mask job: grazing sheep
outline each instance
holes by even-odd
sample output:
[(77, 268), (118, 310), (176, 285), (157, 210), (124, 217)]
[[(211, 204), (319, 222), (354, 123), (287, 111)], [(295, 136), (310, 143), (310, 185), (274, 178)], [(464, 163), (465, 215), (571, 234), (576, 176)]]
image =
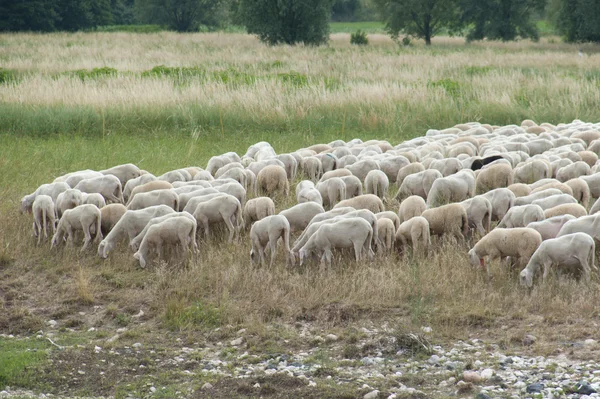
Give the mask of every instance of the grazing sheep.
[(214, 178), (206, 169), (195, 174), (192, 179), (194, 181), (210, 181), (214, 180)]
[(487, 192), (493, 189), (507, 187), (513, 184), (513, 171), (511, 165), (500, 163), (502, 164), (493, 164), (482, 169), (481, 168), (476, 180), (477, 193), (480, 194)]
[(581, 161), (577, 161), (572, 164), (565, 166), (557, 170), (556, 178), (561, 182), (565, 182), (572, 179), (591, 174), (591, 169), (589, 165), (585, 162)]
[(127, 210), (137, 210), (157, 205), (166, 205), (172, 207), (175, 211), (179, 210), (179, 195), (170, 189), (165, 189), (163, 190), (156, 190), (148, 192), (136, 194), (132, 199), (127, 206)]
[(51, 242), (51, 248), (59, 245), (63, 241), (66, 233), (67, 242), (72, 245), (75, 231), (82, 230), (84, 235), (84, 243), (81, 251), (85, 250), (91, 241), (94, 234), (96, 240), (102, 239), (101, 226), (101, 214), (99, 209), (93, 205), (86, 204), (78, 206), (72, 209), (65, 210), (59, 222)]
[[(187, 218), (192, 221), (195, 226), (197, 225), (196, 219), (192, 215), (187, 212), (174, 212), (158, 217), (150, 219), (142, 231), (135, 237), (130, 241), (129, 245), (131, 249), (135, 252), (139, 251), (140, 246), (150, 227), (157, 224), (161, 223), (166, 220), (173, 218)], [(198, 252), (198, 247), (196, 241), (195, 235), (197, 227), (194, 227), (194, 234), (192, 242), (193, 250), (194, 252)]]
[(285, 164), (284, 168), (287, 174), (288, 180), (294, 180), (297, 173), (298, 163), (296, 159), (293, 155), (289, 154), (281, 154), (276, 157), (280, 161)]
[(308, 156), (310, 157), (303, 158), (301, 163), (301, 167), (304, 173), (308, 178), (314, 182), (318, 181), (323, 174), (323, 168), (320, 159), (314, 156)]
[(576, 218), (572, 215), (566, 214), (544, 219), (543, 221), (529, 223), (526, 227), (531, 228), (537, 231), (541, 234), (543, 240), (551, 239), (556, 237), (558, 233), (564, 224), (569, 221)]
[(142, 240), (138, 251), (134, 254), (134, 258), (138, 260), (141, 268), (144, 268), (148, 262), (151, 248), (157, 251), (159, 259), (163, 257), (163, 248), (165, 244), (175, 244), (180, 243), (184, 250), (188, 252), (191, 243), (194, 252), (196, 252), (196, 243), (195, 238), (197, 225), (194, 219), (183, 216), (178, 217), (172, 217), (150, 226), (147, 231)]
[(590, 196), (595, 198), (599, 198), (600, 196), (600, 173), (596, 173), (588, 175), (578, 177), (587, 183), (590, 191)]
[(351, 207), (343, 207), (341, 208), (337, 208), (329, 210), (329, 211), (317, 214), (312, 218), (306, 228), (302, 233), (298, 239), (299, 240), (306, 232), (309, 227), (313, 224), (322, 221), (326, 220), (331, 219), (337, 216), (344, 215), (357, 210)]
[(578, 152), (578, 154), (581, 158), (583, 162), (585, 162), (591, 167), (593, 167), (599, 159), (597, 154), (596, 153), (592, 151), (587, 150), (585, 151)]
[(461, 204), (448, 204), (439, 207), (425, 210), (421, 215), (423, 217), (428, 221), (430, 229), (430, 235), (436, 235), (441, 236), (445, 234), (452, 234), (458, 240), (463, 241), (468, 231), (468, 218), (465, 210)]
[(256, 175), (250, 170), (249, 169), (245, 169), (246, 179), (246, 190), (252, 192), (250, 193), (254, 193), (254, 196), (258, 196), (257, 191), (257, 187), (256, 183), (257, 179)]
[(268, 195), (273, 195), (277, 190), (283, 193), (286, 198), (289, 194), (289, 185), (286, 172), (284, 168), (276, 165), (268, 165), (259, 172), (257, 176), (257, 187)]
[(182, 174), (180, 170), (172, 170), (174, 171), (169, 171), (157, 177), (158, 182), (159, 181), (163, 181), (168, 182), (172, 184), (176, 182), (185, 182), (189, 181), (183, 173)]
[(513, 178), (515, 183), (521, 183), (530, 184), (536, 181), (544, 178), (548, 178), (552, 177), (552, 173), (551, 168), (548, 162), (538, 159), (534, 159), (534, 160), (527, 162), (524, 164), (515, 168), (513, 172)]
[(295, 259), (293, 254), (290, 249), (290, 226), (288, 221), (283, 215), (270, 215), (260, 220), (253, 224), (250, 233), (250, 237), (252, 245), (250, 256), (253, 263), (259, 260), (264, 267), (265, 260), (265, 250), (268, 244), (271, 253), (270, 264), (271, 268), (275, 258), (277, 247), (277, 241), (282, 238), (286, 255), (287, 264), (293, 266)]
[(379, 218), (377, 221), (377, 226), (379, 241), (378, 239), (377, 245), (378, 251), (382, 251), (387, 252), (392, 251), (395, 239), (395, 234), (396, 230), (393, 221), (387, 218)]
[(442, 158), (444, 159), (433, 160), (430, 164), (428, 169), (438, 170), (442, 174), (443, 178), (449, 176), (458, 172), (462, 169), (462, 165), (460, 161), (456, 158)]
[(475, 193), (475, 179), (474, 172), (469, 169), (465, 169), (455, 174), (449, 176), (436, 179), (433, 183), (427, 197), (427, 203), (429, 207), (433, 207), (450, 203), (460, 202), (472, 197)]
[(141, 170), (134, 164), (129, 163), (127, 164), (119, 165), (105, 170), (101, 170), (100, 173), (107, 175), (111, 175), (117, 177), (121, 183), (121, 187), (124, 187), (129, 180), (136, 178), (142, 175)]
[[(496, 228), (479, 240), (475, 245), (468, 253), (469, 258), (471, 265), (485, 267), (489, 276), (490, 274), (490, 268), (489, 264), (493, 259), (508, 257), (518, 258), (522, 264), (526, 264), (542, 242), (542, 237), (538, 231), (528, 228)], [(488, 258), (488, 263), (483, 262), (486, 255)]]
[(400, 224), (416, 216), (420, 216), (427, 208), (426, 202), (422, 197), (416, 195), (410, 196), (400, 203), (398, 213)]
[(323, 174), (319, 181), (323, 182), (331, 178), (336, 177), (340, 178), (346, 176), (353, 176), (349, 169), (342, 168), (341, 169), (337, 169), (326, 172)]
[(412, 247), (414, 252), (424, 252), (427, 247), (431, 244), (430, 237), (430, 229), (428, 221), (424, 217), (416, 216), (401, 223), (395, 234), (396, 245), (400, 250), (406, 247), (409, 242)]
[(353, 175), (357, 177), (363, 182), (364, 182), (367, 175), (371, 170), (379, 170), (380, 168), (378, 162), (372, 159), (363, 159), (351, 165), (344, 167), (349, 170)]
[(107, 201), (111, 201), (117, 203), (123, 203), (122, 188), (120, 180), (115, 176), (109, 174), (102, 177), (87, 179), (80, 181), (74, 188), (89, 194), (94, 193), (100, 193)]
[(491, 202), (482, 196), (478, 196), (464, 201), (460, 203), (464, 208), (467, 213), (469, 223), (469, 227), (476, 229), (480, 235), (484, 235), (490, 231), (491, 219), (493, 211)]
[(325, 203), (332, 207), (336, 205), (338, 201), (346, 199), (346, 185), (343, 180), (339, 177), (332, 177), (325, 180), (326, 181), (321, 181), (316, 185), (316, 189), (320, 192), (321, 196), (325, 201)]
[(399, 155), (390, 157), (379, 160), (379, 166), (382, 172), (384, 172), (387, 177), (389, 182), (395, 183), (400, 169), (410, 164), (410, 161), (406, 157)]
[(532, 204), (540, 206), (544, 210), (552, 208), (559, 205), (571, 203), (577, 204), (577, 200), (568, 194), (561, 194), (559, 195), (554, 195), (544, 198), (533, 201)]
[(521, 197), (529, 195), (532, 191), (531, 187), (523, 183), (514, 183), (506, 187), (511, 191), (512, 191), (515, 197)]
[(350, 199), (359, 196), (363, 195), (363, 191), (362, 182), (356, 176), (352, 175), (350, 176), (346, 176), (340, 177), (344, 183), (346, 187), (346, 195), (344, 199)]
[(55, 205), (56, 214), (59, 219), (61, 217), (65, 210), (75, 208), (83, 203), (83, 196), (81, 191), (77, 189), (68, 189), (58, 195)]
[(544, 213), (545, 218), (550, 218), (556, 216), (565, 215), (567, 214), (575, 216), (577, 218), (583, 216), (587, 216), (588, 214), (586, 210), (582, 205), (578, 204), (563, 204), (552, 208), (546, 209)]
[(221, 175), (220, 176), (219, 178), (230, 178), (236, 181), (242, 185), (243, 187), (247, 189), (248, 185), (247, 179), (247, 175), (244, 168), (236, 167), (230, 169)]
[(595, 240), (600, 241), (600, 214), (594, 214), (596, 215), (583, 216), (565, 223), (557, 235), (557, 238), (565, 235), (580, 232), (585, 233), (593, 237)]
[(106, 237), (110, 232), (116, 224), (125, 213), (128, 209), (122, 204), (118, 204), (110, 204), (105, 206), (100, 209), (101, 213), (101, 231), (103, 236)]
[(520, 282), (522, 286), (532, 287), (533, 283), (533, 277), (539, 268), (543, 266), (544, 269), (542, 278), (545, 282), (551, 266), (555, 265), (562, 269), (566, 268), (569, 269), (578, 268), (583, 272), (583, 276), (586, 281), (590, 281), (590, 274), (592, 266), (596, 271), (595, 260), (595, 240), (587, 234), (583, 233), (574, 233), (545, 241), (540, 245), (530, 259), (527, 265), (520, 273)]
[(226, 194), (198, 204), (195, 209), (193, 215), (197, 221), (199, 227), (204, 228), (205, 238), (208, 239), (209, 235), (209, 223), (224, 222), (229, 230), (228, 242), (232, 243), (235, 234), (239, 234), (239, 228), (243, 225), (241, 203), (236, 197)]
[[(185, 193), (186, 192), (190, 192), (202, 188), (208, 188), (212, 187), (209, 181), (199, 180), (194, 180), (189, 182), (175, 182), (172, 184), (173, 190), (179, 194)], [(167, 184), (164, 188), (170, 188)], [(170, 184), (167, 182), (161, 182), (164, 183)]]
[(225, 165), (217, 170), (214, 175), (214, 178), (221, 178), (221, 177), (232, 169), (244, 169), (244, 167), (241, 163), (237, 162), (232, 162)]
[(372, 170), (367, 173), (365, 180), (365, 190), (367, 194), (373, 194), (377, 196), (383, 200), (384, 199), (389, 187), (389, 180), (387, 176), (383, 171), (379, 170)]
[(32, 211), (34, 219), (33, 226), (33, 233), (38, 239), (37, 244), (40, 244), (42, 236), (42, 231), (45, 238), (48, 238), (47, 228), (50, 224), (54, 235), (56, 232), (56, 223), (57, 217), (54, 203), (50, 196), (42, 194), (43, 195), (37, 195), (32, 206)]
[(246, 168), (246, 169), (251, 170), (257, 177), (261, 170), (270, 165), (274, 165), (279, 166), (283, 168), (285, 168), (285, 164), (277, 159), (273, 158), (271, 159), (266, 159), (262, 161), (251, 162)]
[(309, 187), (304, 189), (298, 193), (298, 203), (313, 202), (314, 202), (322, 206), (323, 204), (323, 199), (320, 193), (317, 189), (313, 187)]
[(106, 206), (106, 202), (104, 198), (101, 194), (97, 193), (88, 194), (84, 193), (82, 193), (82, 197), (83, 201), (82, 204), (89, 204), (94, 205), (100, 209)]
[(317, 158), (321, 161), (321, 163), (323, 172), (325, 172), (332, 171), (336, 169), (337, 160), (336, 156), (330, 153), (319, 153), (313, 156)]
[(396, 183), (399, 187), (400, 186), (406, 177), (406, 176), (424, 171), (426, 169), (425, 168), (422, 164), (418, 162), (414, 162), (401, 168), (398, 172), (396, 178)]
[(104, 176), (104, 174), (99, 172), (91, 171), (87, 171), (89, 172), (77, 172), (73, 174), (68, 177), (63, 181), (66, 183), (71, 187), (75, 187), (80, 181), (87, 179), (95, 178)]
[(342, 219), (332, 224), (323, 225), (311, 236), (303, 247), (299, 251), (300, 265), (303, 265), (305, 259), (313, 254), (315, 254), (321, 258), (321, 262), (326, 261), (331, 266), (332, 254), (332, 248), (354, 248), (356, 262), (362, 259), (363, 250), (370, 256), (372, 252), (371, 245), (373, 233), (373, 229), (369, 223), (363, 219), (357, 218)]
[(316, 203), (312, 202), (305, 202), (307, 203), (298, 204), (286, 210), (280, 212), (279, 214), (286, 217), (290, 225), (292, 232), (304, 230), (310, 222), (313, 217), (318, 214), (325, 212), (324, 208), (320, 205)]
[(112, 251), (120, 239), (127, 234), (129, 241), (133, 240), (143, 229), (152, 218), (176, 212), (172, 208), (165, 205), (160, 205), (138, 210), (127, 210), (119, 219), (109, 233), (100, 243), (98, 247), (98, 255), (102, 258), (107, 258), (108, 254)]
[(69, 185), (64, 182), (56, 182), (54, 183), (41, 185), (36, 191), (31, 194), (24, 196), (21, 201), (21, 213), (31, 213), (33, 203), (37, 195), (49, 195), (55, 203), (59, 194), (71, 188)]
[[(227, 164), (232, 162), (236, 162), (236, 161), (224, 155), (220, 155), (218, 156), (214, 156), (209, 159), (206, 169), (207, 172), (214, 176), (218, 169), (219, 169)], [(241, 159), (237, 161), (238, 162), (242, 161), (241, 160)]]
[(352, 207), (356, 209), (367, 209), (374, 213), (382, 212), (386, 210), (380, 198), (372, 194), (364, 194), (359, 196), (349, 199), (344, 200), (337, 203), (333, 208), (344, 207)]
[(301, 180), (297, 185), (295, 190), (296, 192), (296, 198), (299, 203), (300, 196), (299, 198), (299, 196), (300, 192), (308, 188), (315, 188), (315, 183), (310, 180)]
[(213, 187), (205, 188), (198, 187), (198, 189), (190, 192), (178, 194), (179, 198), (178, 211), (183, 211), (190, 200), (195, 197), (198, 197), (210, 194), (219, 193), (220, 191)]
[(400, 220), (398, 216), (395, 212), (391, 211), (383, 211), (385, 212), (380, 212), (375, 214), (375, 215), (378, 220), (384, 218), (388, 219), (392, 221), (394, 225), (394, 231), (396, 231), (400, 225), (401, 224)]
[(245, 228), (248, 228), (253, 222), (261, 220), (268, 216), (275, 215), (275, 205), (271, 198), (267, 197), (257, 197), (246, 202), (243, 211), (243, 219), (245, 223)]
[(244, 205), (246, 200), (246, 191), (243, 186), (236, 181), (234, 181), (229, 183), (223, 184), (219, 186), (214, 186), (219, 192), (231, 195), (237, 198), (240, 204)]
[(539, 205), (527, 204), (529, 205), (515, 206), (510, 208), (504, 217), (497, 226), (500, 228), (509, 228), (524, 227), (530, 223), (542, 220), (544, 219), (544, 211)]
[(567, 181), (568, 182), (563, 183), (568, 186), (572, 189), (573, 196), (584, 208), (588, 207), (591, 196), (590, 190), (588, 185), (583, 179), (579, 178), (575, 178)]
[(563, 194), (561, 190), (553, 188), (550, 188), (530, 194), (527, 196), (516, 198), (514, 202), (514, 206), (520, 206), (530, 204), (534, 201), (539, 199), (543, 199), (554, 195), (558, 195)]
[(200, 196), (192, 197), (184, 208), (183, 211), (193, 214), (198, 204), (205, 202), (214, 198), (221, 197), (230, 194), (218, 192), (220, 193), (216, 193), (208, 194)]
[(395, 197), (395, 199), (401, 201), (412, 195), (417, 195), (425, 199), (427, 199), (428, 194), (435, 180), (443, 177), (440, 171), (433, 169), (429, 169), (422, 172), (415, 173), (407, 176), (403, 180)]
[(337, 162), (337, 164), (338, 168), (343, 169), (347, 166), (351, 165), (359, 161), (358, 157), (354, 155), (351, 154), (340, 157)]

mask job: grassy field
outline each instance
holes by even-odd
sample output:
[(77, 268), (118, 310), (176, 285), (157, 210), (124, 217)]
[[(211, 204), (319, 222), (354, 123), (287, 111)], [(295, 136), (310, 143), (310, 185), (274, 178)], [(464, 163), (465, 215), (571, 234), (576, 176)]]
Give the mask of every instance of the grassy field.
[[(264, 338), (266, 325), (309, 321), (330, 330), (366, 321), (387, 322), (417, 329), (431, 324), (438, 340), (464, 338), (474, 331), (494, 337), (509, 345), (511, 338), (497, 329), (506, 325), (514, 335), (528, 330), (549, 343), (584, 334), (598, 316), (599, 278), (588, 285), (558, 278), (527, 292), (517, 286), (517, 275), (495, 265), (491, 282), (467, 265), (467, 246), (442, 242), (425, 260), (387, 254), (364, 266), (339, 258), (331, 270), (320, 271), (317, 265), (287, 270), (281, 261), (273, 269), (250, 266), (248, 234), (231, 246), (219, 239), (201, 243), (201, 255), (140, 270), (125, 245), (104, 262), (93, 251), (83, 254), (67, 249), (50, 251), (48, 242), (37, 248), (31, 234), (31, 216), (18, 214), (19, 198), (60, 174), (85, 168), (100, 169), (129, 161), (156, 174), (186, 166), (205, 165), (210, 156), (228, 151), (244, 153), (250, 144), (266, 139), (279, 153), (335, 139), (385, 139), (394, 144), (425, 133), (428, 128), (443, 128), (473, 120), (494, 124), (518, 123), (525, 118), (554, 123), (579, 120), (600, 120), (600, 48), (587, 44), (584, 57), (577, 57), (578, 46), (550, 42), (486, 43), (465, 44), (461, 38), (436, 38), (430, 49), (419, 43), (403, 49), (381, 34), (369, 34), (369, 47), (351, 47), (348, 33), (334, 33), (328, 47), (266, 47), (248, 35), (218, 33), (185, 35), (165, 32), (149, 34), (100, 33), (0, 35), (0, 236), (0, 332), (27, 335), (46, 328), (47, 320), (58, 320), (66, 331), (82, 332), (85, 342), (106, 339), (109, 330), (126, 327), (136, 332), (128, 339), (160, 339), (160, 332), (168, 331), (169, 336), (186, 337), (220, 328), (232, 332), (244, 326)], [(0, 384), (39, 387), (39, 382), (20, 372), (40, 360), (17, 347), (6, 351), (11, 360), (0, 366)], [(278, 210), (294, 204), (291, 198), (278, 202)], [(388, 209), (397, 209), (398, 204), (389, 198)], [(133, 317), (144, 310), (143, 324)], [(98, 332), (84, 334), (92, 326)]]

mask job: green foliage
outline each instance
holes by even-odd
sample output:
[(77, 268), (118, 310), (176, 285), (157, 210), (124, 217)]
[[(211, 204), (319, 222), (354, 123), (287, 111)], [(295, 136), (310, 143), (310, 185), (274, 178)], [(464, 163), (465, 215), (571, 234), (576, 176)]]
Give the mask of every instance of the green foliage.
[(385, 33), (385, 27), (383, 23), (378, 21), (368, 21), (366, 22), (331, 22), (330, 27), (331, 33), (352, 33), (357, 30), (361, 30), (367, 33)]
[(600, 9), (600, 1), (596, 0), (560, 0), (557, 23), (558, 29), (568, 42), (600, 42), (600, 14), (597, 9)]
[(22, 1), (0, 1), (0, 31), (36, 31), (47, 32), (55, 30), (56, 26), (59, 21), (59, 16), (57, 9), (56, 2), (52, 0), (26, 0)]
[(367, 0), (335, 0), (332, 7), (332, 13), (331, 20), (338, 22), (363, 21), (371, 21), (377, 19), (377, 14), (375, 9), (373, 6), (371, 1)]
[(459, 82), (447, 78), (435, 81), (431, 81), (428, 83), (428, 87), (435, 88), (440, 88), (444, 89), (446, 93), (450, 96), (454, 98), (458, 98), (461, 92), (461, 88)]
[(195, 326), (214, 328), (221, 325), (221, 310), (217, 308), (198, 302), (190, 306), (184, 306), (181, 299), (170, 300), (167, 304), (164, 320), (167, 327), (173, 330), (179, 330)]
[(483, 75), (486, 74), (492, 70), (492, 67), (488, 66), (468, 66), (464, 68), (465, 73), (469, 76)]
[(401, 42), (403, 46), (407, 47), (411, 45), (411, 41), (410, 37), (406, 36), (402, 38)]
[(524, 38), (539, 39), (539, 33), (533, 18), (533, 13), (543, 11), (546, 1), (542, 0), (461, 0), (460, 4), (462, 13), (461, 22), (468, 26), (467, 37), (468, 41), (483, 39), (509, 41)]
[(283, 83), (293, 87), (298, 88), (308, 86), (308, 79), (306, 75), (296, 72), (292, 71), (287, 73), (281, 73), (277, 74), (277, 78), (283, 82)]
[(105, 78), (109, 77), (116, 76), (118, 72), (115, 68), (107, 67), (102, 67), (100, 68), (94, 68), (91, 70), (82, 69), (71, 73), (78, 77), (83, 81), (93, 79)]
[(7, 83), (15, 80), (16, 79), (16, 75), (14, 71), (2, 68), (0, 68), (0, 84)]
[(96, 31), (101, 32), (118, 32), (141, 33), (155, 33), (160, 32), (165, 30), (165, 27), (158, 25), (108, 25), (104, 26), (100, 26), (96, 28)]
[(0, 338), (0, 386), (20, 386), (18, 387), (29, 386), (35, 372), (34, 366), (39, 365), (47, 358), (47, 349), (51, 346), (48, 342), (40, 340), (26, 340), (8, 339)]
[(219, 22), (217, 17), (219, 8), (223, 0), (135, 0), (135, 7), (140, 17), (142, 22), (169, 26), (170, 28), (179, 32), (191, 32), (198, 31), (201, 26), (217, 26)]
[(240, 21), (246, 28), (248, 33), (255, 34), (264, 42), (271, 45), (304, 43), (310, 45), (318, 45), (327, 42), (329, 37), (329, 19), (331, 11), (332, 0), (290, 0), (286, 1), (276, 0), (240, 0), (235, 10), (236, 20)]
[(458, 11), (457, 0), (375, 0), (381, 16), (386, 24), (386, 28), (392, 38), (397, 39), (401, 33), (406, 35), (424, 39), (427, 45), (431, 45), (431, 38), (438, 34), (441, 30), (450, 30), (454, 28), (458, 19)]
[(368, 45), (369, 41), (368, 40), (367, 33), (361, 30), (355, 31), (357, 32), (352, 33), (350, 39), (350, 43), (356, 45)]

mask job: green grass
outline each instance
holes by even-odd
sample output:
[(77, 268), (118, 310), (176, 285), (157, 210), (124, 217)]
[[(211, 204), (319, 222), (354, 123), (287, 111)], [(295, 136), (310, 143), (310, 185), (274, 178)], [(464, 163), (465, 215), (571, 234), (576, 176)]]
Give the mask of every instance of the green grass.
[(27, 340), (4, 338), (0, 338), (0, 387), (8, 386), (19, 387), (29, 387), (34, 379), (36, 372), (36, 366), (40, 366), (48, 357), (48, 350), (52, 348), (50, 342), (39, 339), (33, 339)]
[(369, 21), (365, 22), (331, 22), (330, 27), (331, 33), (352, 33), (358, 30), (366, 31), (364, 32), (369, 33), (385, 33), (385, 26), (382, 22), (376, 21)]

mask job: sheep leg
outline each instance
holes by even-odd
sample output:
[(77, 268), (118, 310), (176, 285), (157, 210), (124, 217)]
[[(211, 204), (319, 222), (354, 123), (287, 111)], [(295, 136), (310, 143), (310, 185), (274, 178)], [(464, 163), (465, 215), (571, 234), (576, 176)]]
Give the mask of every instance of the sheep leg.
[(355, 254), (355, 258), (357, 262), (359, 262), (361, 258), (362, 248), (363, 245), (361, 244), (357, 241), (356, 240), (353, 244)]
[(223, 217), (224, 221), (228, 228), (230, 233), (229, 235), (228, 242), (231, 243), (233, 242), (234, 232), (235, 234), (235, 228), (232, 222), (231, 221), (231, 216), (229, 217)]
[(271, 253), (270, 260), (270, 267), (272, 267), (276, 254), (278, 236), (271, 236), (273, 237), (269, 237), (269, 245)]
[(89, 227), (83, 229), (84, 237), (84, 242), (83, 246), (80, 251), (82, 252), (85, 251), (85, 250), (91, 241), (92, 239), (90, 231), (90, 226), (87, 226)]
[(189, 251), (190, 249), (189, 244), (189, 233), (184, 233), (180, 232), (179, 236), (179, 240), (180, 242), (184, 253)]
[(70, 224), (68, 224), (66, 228), (67, 232), (67, 245), (69, 246), (73, 246), (74, 237), (74, 233), (72, 228)]

